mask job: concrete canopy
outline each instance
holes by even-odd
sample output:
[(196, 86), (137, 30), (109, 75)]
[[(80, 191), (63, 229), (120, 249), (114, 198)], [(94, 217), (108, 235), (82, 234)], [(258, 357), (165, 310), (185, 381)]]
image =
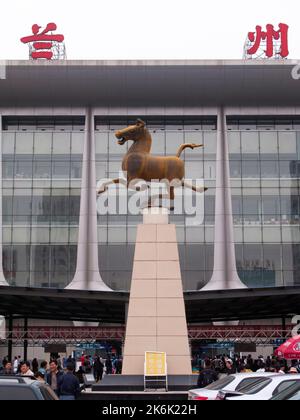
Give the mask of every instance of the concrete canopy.
[(6, 66), (6, 78), (0, 81), (0, 107), (102, 106), (109, 107), (167, 107), (232, 106), (298, 106), (300, 102), (300, 80), (292, 79), (292, 71), (296, 63), (290, 60), (248, 61), (239, 60), (227, 61), (179, 61), (70, 61), (50, 62), (10, 61), (4, 62)]

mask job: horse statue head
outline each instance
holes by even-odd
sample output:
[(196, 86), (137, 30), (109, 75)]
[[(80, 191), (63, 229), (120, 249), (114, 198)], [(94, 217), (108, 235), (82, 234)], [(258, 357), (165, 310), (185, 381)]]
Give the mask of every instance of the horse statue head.
[(127, 141), (131, 140), (135, 142), (136, 142), (144, 138), (145, 136), (146, 127), (146, 123), (140, 119), (138, 119), (135, 125), (131, 125), (121, 130), (116, 131), (115, 135), (118, 140), (118, 144), (120, 145), (124, 145)]

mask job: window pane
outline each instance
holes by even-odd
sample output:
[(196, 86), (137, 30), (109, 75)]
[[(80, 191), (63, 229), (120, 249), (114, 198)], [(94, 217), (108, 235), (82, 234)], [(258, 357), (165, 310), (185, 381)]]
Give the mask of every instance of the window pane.
[[(231, 131), (227, 132), (227, 133), (229, 148), (229, 153), (232, 154), (240, 155), (241, 151), (240, 132), (229, 132)], [(232, 160), (232, 157), (231, 158)]]
[(77, 161), (73, 162), (71, 162), (71, 178), (74, 179), (81, 179), (82, 177), (82, 163)]
[(33, 134), (31, 133), (26, 133), (22, 132), (20, 133), (16, 133), (16, 154), (33, 154)]
[(69, 241), (69, 229), (67, 228), (59, 227), (61, 228), (52, 227), (51, 230), (51, 237), (50, 242), (53, 243), (68, 243)]
[(242, 153), (248, 154), (247, 153), (255, 154), (259, 154), (259, 138), (258, 133), (252, 132), (242, 132), (241, 135), (241, 143)]
[(242, 164), (242, 174), (243, 178), (259, 178), (260, 176), (260, 166), (259, 161), (243, 161)]
[(5, 132), (3, 132), (2, 135), (2, 153), (5, 154), (14, 154), (15, 150), (15, 133)]
[(34, 153), (36, 154), (49, 155), (51, 154), (52, 144), (52, 133), (44, 132), (39, 132), (34, 134)]
[(34, 161), (33, 166), (33, 178), (37, 178), (37, 179), (41, 178), (43, 179), (47, 179), (51, 178), (51, 161), (46, 161), (42, 160), (44, 161)]
[(32, 201), (31, 196), (15, 196), (13, 199), (13, 214), (16, 215), (31, 215), (32, 209)]
[(14, 174), (15, 178), (28, 179), (32, 179), (33, 165), (32, 161), (28, 161), (21, 159), (23, 158), (18, 157), (15, 161)]
[(71, 136), (72, 142), (72, 146), (71, 153), (73, 154), (77, 154), (81, 155), (83, 154), (84, 140), (84, 133), (72, 133)]
[(241, 176), (241, 161), (237, 160), (236, 161), (232, 160), (230, 162), (230, 174), (231, 178), (240, 178)]
[(260, 132), (260, 146), (261, 154), (272, 154), (272, 153), (276, 154), (278, 153), (278, 149), (277, 132)]
[(54, 133), (53, 136), (53, 150), (55, 154), (70, 154), (71, 150), (71, 148), (70, 150), (71, 144), (70, 140), (71, 138), (71, 134), (69, 133)]
[(264, 178), (278, 178), (279, 176), (279, 165), (278, 161), (274, 161), (276, 160), (272, 161), (261, 161), (261, 176)]
[(176, 155), (177, 151), (180, 146), (180, 145), (184, 143), (184, 137), (183, 132), (179, 132), (173, 131), (175, 132), (166, 132), (166, 151), (167, 155)]
[(65, 246), (52, 246), (51, 249), (51, 272), (53, 276), (56, 273), (65, 273), (69, 271), (69, 247), (64, 245)]
[(49, 269), (50, 247), (47, 245), (35, 245), (37, 246), (32, 246), (32, 266), (34, 270), (34, 271), (47, 274), (49, 271)]
[(14, 162), (12, 161), (3, 161), (2, 166), (2, 170), (3, 178), (6, 179), (12, 179), (14, 176)]
[(292, 132), (279, 132), (279, 153), (284, 154), (296, 154), (297, 152), (296, 137), (296, 133)]
[(98, 132), (96, 132), (95, 135), (95, 145), (96, 155), (101, 154), (99, 155), (105, 154), (105, 156), (108, 152), (108, 140), (109, 136), (107, 132), (102, 132), (104, 133)]
[(53, 178), (62, 179), (69, 179), (70, 177), (70, 162), (53, 161), (52, 164), (52, 176)]
[(204, 175), (203, 163), (202, 162), (186, 162), (185, 171), (186, 171), (185, 178), (188, 179), (192, 180), (203, 179)]
[(217, 134), (214, 132), (204, 132), (204, 154), (216, 154), (217, 148)]
[(164, 155), (165, 155), (165, 132), (163, 131), (154, 131), (156, 132), (151, 132), (152, 138), (152, 148), (151, 150), (153, 154)]

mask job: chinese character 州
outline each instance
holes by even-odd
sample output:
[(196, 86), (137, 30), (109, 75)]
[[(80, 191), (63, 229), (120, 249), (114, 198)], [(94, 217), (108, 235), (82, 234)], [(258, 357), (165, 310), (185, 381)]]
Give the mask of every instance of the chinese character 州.
[(246, 52), (250, 55), (256, 54), (260, 47), (262, 41), (266, 41), (266, 49), (265, 51), (266, 57), (271, 58), (274, 56), (274, 41), (281, 40), (281, 48), (279, 53), (282, 58), (286, 58), (289, 54), (288, 45), (288, 32), (289, 26), (280, 22), (279, 26), (279, 30), (275, 31), (273, 25), (269, 24), (266, 27), (266, 31), (262, 31), (262, 26), (256, 26), (256, 32), (249, 32), (248, 37), (249, 41), (254, 45)]
[(21, 42), (25, 44), (32, 43), (33, 49), (31, 53), (32, 59), (44, 59), (51, 60), (53, 56), (53, 52), (52, 50), (53, 46), (53, 42), (61, 43), (65, 40), (63, 35), (56, 35), (48, 32), (56, 31), (57, 25), (54, 23), (48, 23), (47, 28), (40, 32), (41, 27), (35, 23), (32, 27), (32, 31), (33, 35), (21, 38)]

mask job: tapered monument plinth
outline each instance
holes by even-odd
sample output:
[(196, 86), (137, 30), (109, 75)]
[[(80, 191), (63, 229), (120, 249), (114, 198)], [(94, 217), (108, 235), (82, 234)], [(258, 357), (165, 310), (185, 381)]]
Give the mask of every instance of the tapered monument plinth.
[(144, 211), (144, 223), (138, 227), (128, 313), (122, 375), (144, 375), (144, 367), (145, 351), (152, 351), (167, 352), (168, 375), (191, 375), (191, 362), (183, 292), (175, 225), (168, 224), (168, 213), (166, 209), (151, 208)]

